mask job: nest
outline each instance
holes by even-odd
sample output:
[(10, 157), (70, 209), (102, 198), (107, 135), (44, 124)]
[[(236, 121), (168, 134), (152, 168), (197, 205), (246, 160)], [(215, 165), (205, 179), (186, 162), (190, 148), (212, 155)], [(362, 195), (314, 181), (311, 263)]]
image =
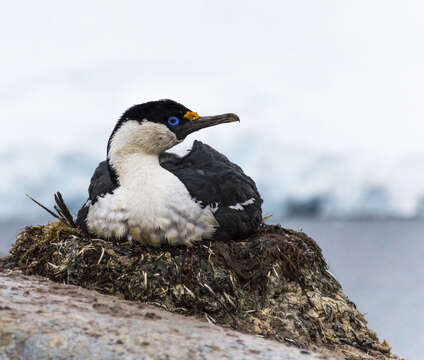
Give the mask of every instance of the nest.
[(243, 241), (218, 241), (201, 243), (192, 248), (182, 247), (149, 248), (135, 243), (116, 243), (99, 239), (88, 239), (78, 230), (56, 221), (44, 226), (39, 225), (26, 228), (18, 237), (8, 256), (0, 266), (21, 268), (26, 274), (39, 274), (55, 281), (76, 285), (133, 300), (154, 304), (172, 312), (205, 317), (210, 322), (295, 345), (301, 348), (321, 351), (325, 349), (337, 351), (347, 359), (377, 359), (394, 358), (386, 341), (380, 343), (374, 331), (368, 329), (366, 320), (353, 303), (344, 294), (340, 285), (328, 270), (320, 248), (314, 241), (303, 233), (285, 229), (279, 226), (263, 226), (258, 233)]

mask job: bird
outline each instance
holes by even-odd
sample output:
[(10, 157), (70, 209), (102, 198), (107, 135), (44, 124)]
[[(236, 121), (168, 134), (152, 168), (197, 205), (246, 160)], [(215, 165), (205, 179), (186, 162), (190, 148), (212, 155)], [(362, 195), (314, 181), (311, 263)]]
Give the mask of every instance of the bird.
[(137, 242), (154, 247), (183, 245), (190, 246), (204, 240), (236, 240), (246, 238), (257, 231), (262, 222), (262, 200), (255, 183), (242, 169), (212, 147), (196, 140), (187, 154), (181, 157), (167, 150), (180, 143), (190, 134), (201, 129), (221, 124), (240, 121), (236, 114), (230, 113), (214, 116), (201, 116), (176, 101), (165, 99), (135, 105), (126, 110), (115, 125), (108, 142), (106, 160), (99, 163), (92, 176), (88, 191), (88, 199), (78, 212), (75, 222), (85, 233), (112, 240)]

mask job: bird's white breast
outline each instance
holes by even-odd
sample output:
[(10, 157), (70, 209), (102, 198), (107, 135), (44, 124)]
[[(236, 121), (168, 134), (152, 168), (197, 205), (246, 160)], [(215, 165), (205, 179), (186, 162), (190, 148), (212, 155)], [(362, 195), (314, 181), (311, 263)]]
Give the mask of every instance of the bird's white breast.
[(143, 243), (158, 246), (165, 243), (172, 245), (186, 244), (187, 245), (199, 240), (209, 238), (213, 235), (217, 222), (210, 207), (202, 208), (190, 195), (183, 183), (174, 175), (160, 166), (158, 156), (149, 154), (132, 153), (125, 156), (125, 161), (121, 161), (118, 166), (119, 181), (120, 185), (112, 194), (107, 194), (90, 207), (87, 217), (87, 226), (90, 231), (102, 236), (122, 238), (126, 236)]

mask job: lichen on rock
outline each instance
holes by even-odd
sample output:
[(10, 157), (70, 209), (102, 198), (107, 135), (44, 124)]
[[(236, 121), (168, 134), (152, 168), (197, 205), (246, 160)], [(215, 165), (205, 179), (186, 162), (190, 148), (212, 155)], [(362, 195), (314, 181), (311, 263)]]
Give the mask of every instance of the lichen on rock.
[(44, 226), (31, 226), (20, 233), (8, 256), (0, 267), (19, 267), (27, 274), (36, 274), (45, 276), (55, 281), (68, 283), (133, 300), (154, 304), (172, 312), (205, 317), (208, 321), (248, 333), (260, 335), (306, 349), (317, 350), (328, 349), (343, 355), (347, 359), (375, 359), (396, 358), (386, 341), (380, 342), (374, 331), (368, 329), (365, 318), (343, 292), (341, 286), (328, 270), (326, 262), (318, 245), (313, 240), (303, 233), (285, 229), (279, 226), (263, 226), (258, 233), (243, 241), (218, 241), (201, 243), (191, 248), (181, 247), (150, 248), (127, 242), (118, 243), (86, 237), (76, 229), (66, 226), (59, 222), (53, 222)]

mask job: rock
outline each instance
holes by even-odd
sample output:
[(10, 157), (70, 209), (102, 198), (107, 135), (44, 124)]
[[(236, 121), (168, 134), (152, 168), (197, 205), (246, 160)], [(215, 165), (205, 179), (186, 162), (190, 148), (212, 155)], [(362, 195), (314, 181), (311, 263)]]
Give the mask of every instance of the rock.
[(0, 277), (0, 359), (100, 359), (104, 360), (121, 359), (157, 360), (162, 359), (246, 359), (305, 360), (322, 359), (323, 357), (276, 342), (226, 329), (210, 324), (205, 320), (199, 320), (168, 312), (153, 306), (124, 300), (74, 286), (59, 284), (37, 276), (25, 276), (19, 271), (2, 271)]
[(8, 269), (19, 268), (26, 274), (42, 275), (58, 282), (77, 285), (129, 300), (155, 305), (175, 313), (205, 318), (211, 323), (243, 332), (258, 335), (307, 350), (326, 352), (349, 359), (377, 359), (396, 358), (386, 341), (380, 342), (374, 331), (368, 329), (365, 318), (343, 292), (341, 286), (328, 270), (320, 248), (314, 241), (303, 233), (285, 229), (279, 226), (265, 226), (255, 235), (243, 241), (218, 241), (201, 243), (192, 248), (180, 247), (153, 248), (143, 247), (136, 243), (120, 243), (84, 237), (78, 230), (64, 225), (59, 222), (54, 222), (47, 225), (29, 227), (19, 235), (7, 258), (0, 262), (0, 268)]

